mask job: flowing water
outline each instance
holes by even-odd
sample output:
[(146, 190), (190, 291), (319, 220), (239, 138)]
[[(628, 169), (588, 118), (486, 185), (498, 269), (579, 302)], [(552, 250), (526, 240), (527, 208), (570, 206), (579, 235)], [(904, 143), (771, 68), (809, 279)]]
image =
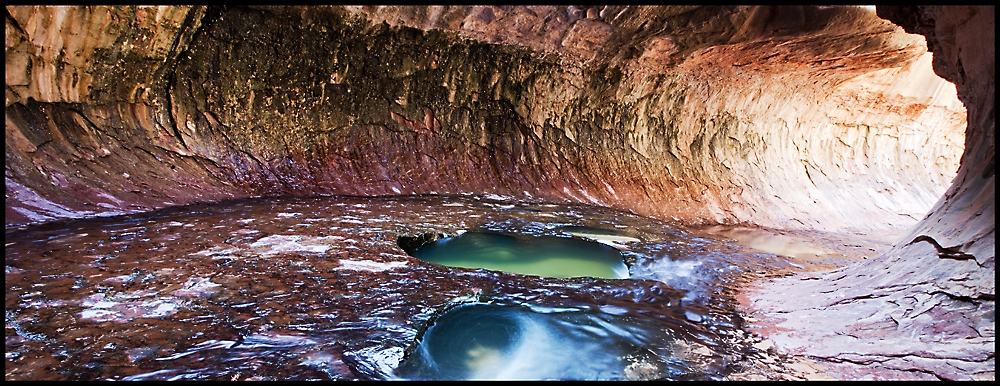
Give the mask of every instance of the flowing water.
[[(652, 319), (639, 318), (583, 308), (559, 308), (477, 303), (457, 307), (442, 314), (424, 334), (417, 349), (397, 372), (404, 378), (429, 379), (549, 379), (568, 380), (661, 378), (670, 375), (679, 375), (689, 370), (679, 358), (686, 354), (675, 348), (677, 339), (671, 326), (657, 323)], [(665, 358), (675, 358), (673, 369)]]
[[(247, 379), (344, 380), (399, 379), (722, 379), (755, 366), (761, 355), (734, 306), (734, 296), (749, 280), (802, 268), (814, 263), (746, 248), (707, 233), (683, 229), (648, 218), (598, 207), (512, 200), (506, 196), (458, 196), (267, 198), (193, 205), (129, 216), (62, 221), (7, 230), (5, 250), (6, 308), (6, 380), (243, 380)], [(430, 250), (447, 242), (522, 264), (525, 256), (543, 254), (552, 257), (542, 263), (482, 267), (446, 257), (410, 256), (402, 246), (421, 235), (437, 235), (423, 243)]]

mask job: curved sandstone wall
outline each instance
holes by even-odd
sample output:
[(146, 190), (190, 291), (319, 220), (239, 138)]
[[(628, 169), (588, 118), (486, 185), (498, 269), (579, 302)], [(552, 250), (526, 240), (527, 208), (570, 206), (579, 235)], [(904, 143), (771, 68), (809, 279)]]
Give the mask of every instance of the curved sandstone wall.
[[(861, 263), (826, 273), (791, 277), (768, 283), (747, 298), (747, 307), (758, 312), (757, 317), (770, 320), (769, 335), (780, 348), (826, 360), (829, 371), (842, 378), (935, 379), (995, 379), (995, 16), (993, 7), (902, 7), (879, 9), (879, 15), (903, 26), (908, 31), (925, 35), (934, 54), (934, 71), (958, 86), (958, 94), (968, 109), (967, 143), (956, 179), (927, 215), (896, 242), (892, 249)], [(788, 293), (811, 294), (789, 300)]]
[[(10, 7), (7, 23), (8, 196), (7, 223), (80, 215), (126, 212), (194, 201), (255, 195), (488, 193), (590, 202), (689, 223), (751, 223), (775, 227), (865, 232), (906, 229), (922, 217), (954, 177), (963, 142), (964, 108), (955, 98), (953, 86), (933, 74), (923, 40), (859, 8), (685, 7), (360, 7), (356, 8)], [(165, 178), (181, 181), (182, 185), (160, 183)]]
[[(829, 336), (773, 335), (781, 349), (822, 352), (818, 357), (954, 378), (969, 374), (992, 374), (994, 271), (994, 30), (993, 7), (909, 7), (869, 9), (854, 7), (725, 7), (707, 6), (495, 7), (491, 6), (409, 7), (6, 6), (5, 171), (7, 226), (62, 218), (127, 213), (193, 202), (265, 195), (483, 193), (592, 203), (685, 223), (735, 223), (891, 237), (898, 240), (893, 250), (829, 276), (791, 277), (764, 287), (753, 298), (762, 316), (827, 323), (811, 330), (828, 331)], [(788, 291), (800, 292), (805, 282), (823, 295), (785, 305)], [(862, 327), (881, 332), (868, 336), (846, 334)], [(911, 347), (891, 352), (858, 347)], [(902, 336), (920, 328), (922, 340)], [(810, 330), (800, 324), (785, 326), (792, 331)]]

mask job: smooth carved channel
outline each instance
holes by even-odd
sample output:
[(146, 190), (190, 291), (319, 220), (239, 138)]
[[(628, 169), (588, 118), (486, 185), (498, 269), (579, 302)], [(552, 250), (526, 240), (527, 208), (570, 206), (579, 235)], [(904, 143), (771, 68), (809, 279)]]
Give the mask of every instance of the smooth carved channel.
[(575, 238), (550, 236), (522, 237), (496, 233), (476, 232), (466, 232), (458, 236), (436, 239), (424, 235), (416, 237), (401, 237), (397, 243), (409, 254), (422, 260), (451, 267), (482, 268), (521, 274), (559, 278), (588, 277), (620, 279), (629, 277), (629, 272), (622, 255), (617, 249), (599, 243)]

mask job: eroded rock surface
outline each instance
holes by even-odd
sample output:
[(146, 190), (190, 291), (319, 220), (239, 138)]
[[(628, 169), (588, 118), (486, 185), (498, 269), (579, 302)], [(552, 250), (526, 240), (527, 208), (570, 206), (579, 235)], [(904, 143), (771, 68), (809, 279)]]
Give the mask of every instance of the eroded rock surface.
[[(124, 211), (233, 196), (338, 194), (489, 193), (589, 202), (692, 223), (749, 222), (773, 227), (868, 232), (875, 230), (901, 232), (926, 213), (954, 175), (961, 149), (964, 112), (949, 84), (933, 76), (923, 40), (860, 8), (609, 7), (581, 9), (570, 7), (267, 7), (263, 8), (65, 7), (11, 7), (7, 20), (8, 92), (8, 155), (8, 179), (22, 187), (8, 207), (8, 223), (111, 210)], [(200, 194), (185, 194), (151, 183), (141, 198), (129, 195), (130, 178), (74, 176), (78, 169), (119, 170), (117, 153), (133, 153), (146, 148), (139, 157), (187, 160), (174, 178), (196, 180)], [(64, 147), (53, 154), (94, 154), (96, 159), (51, 170), (36, 170), (28, 164), (54, 165), (43, 159), (47, 146)], [(48, 174), (111, 196), (58, 197)], [(41, 109), (75, 110), (81, 117), (69, 122), (17, 119), (22, 115), (56, 116)], [(50, 125), (68, 133), (47, 143)], [(123, 128), (114, 138), (94, 138), (113, 127)], [(48, 85), (47, 79), (84, 79)], [(72, 39), (55, 37), (55, 31), (71, 32)], [(72, 52), (73, 60), (58, 59), (61, 52)], [(92, 33), (81, 32), (94, 25), (105, 26)]]

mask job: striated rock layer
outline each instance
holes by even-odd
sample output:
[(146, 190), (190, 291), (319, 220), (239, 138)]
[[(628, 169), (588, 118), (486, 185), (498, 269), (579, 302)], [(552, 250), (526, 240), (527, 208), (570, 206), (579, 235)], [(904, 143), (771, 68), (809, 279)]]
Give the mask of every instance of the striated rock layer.
[[(993, 192), (994, 71), (993, 7), (880, 8), (878, 13), (858, 7), (631, 7), (493, 6), (407, 7), (6, 6), (5, 226), (62, 218), (125, 213), (193, 202), (266, 195), (481, 193), (592, 203), (685, 223), (744, 223), (785, 229), (822, 230), (869, 237), (901, 237), (893, 250), (820, 280), (785, 279), (754, 294), (763, 315), (807, 315), (840, 339), (851, 325), (825, 316), (857, 302), (826, 299), (786, 306), (788, 287), (811, 283), (826, 294), (882, 303), (871, 329), (910, 334), (912, 322), (887, 323), (896, 313), (930, 326), (922, 345), (967, 353), (956, 371), (935, 370), (942, 360), (961, 357), (921, 348), (903, 352), (865, 351), (878, 337), (834, 340), (816, 357), (947, 374), (992, 374), (993, 320), (994, 197)], [(774, 335), (780, 348), (807, 353), (811, 344)], [(957, 315), (970, 318), (964, 328), (948, 329)]]
[[(562, 7), (217, 8), (187, 7), (9, 7), (7, 22), (7, 138), (8, 224), (66, 216), (112, 213), (235, 196), (339, 194), (361, 195), (480, 192), (589, 202), (690, 223), (751, 223), (773, 227), (863, 232), (906, 229), (923, 216), (953, 178), (962, 146), (963, 107), (954, 97), (954, 87), (933, 75), (923, 40), (859, 8), (608, 7), (581, 9)], [(158, 183), (165, 177), (185, 185)]]

